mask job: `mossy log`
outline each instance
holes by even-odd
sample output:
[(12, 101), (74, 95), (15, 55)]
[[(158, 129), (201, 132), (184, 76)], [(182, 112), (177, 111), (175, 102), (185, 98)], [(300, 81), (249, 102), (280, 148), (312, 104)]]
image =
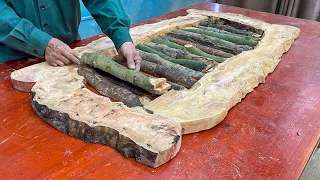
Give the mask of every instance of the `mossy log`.
[(209, 68), (208, 65), (206, 63), (194, 60), (178, 59), (171, 58), (171, 57), (156, 50), (152, 48), (142, 44), (138, 44), (136, 47), (140, 50), (155, 54), (159, 55), (162, 58), (166, 60), (174, 63), (179, 64), (181, 65), (200, 72), (205, 71), (210, 68), (212, 67), (210, 66)]
[(190, 27), (188, 28), (182, 29), (189, 32), (193, 32), (195, 33), (207, 35), (213, 37), (219, 38), (227, 41), (242, 45), (246, 45), (252, 47), (256, 46), (258, 43), (258, 42), (251, 39), (247, 37), (241, 37), (229, 34), (225, 34), (212, 31), (210, 31), (198, 28)]
[(192, 45), (187, 44), (186, 46), (185, 44), (185, 47), (190, 53), (201, 56), (205, 57), (209, 59), (211, 59), (219, 63), (221, 63), (225, 61), (225, 59), (220, 57), (214, 56), (206, 53), (197, 48)]
[(203, 46), (197, 43), (191, 42), (193, 41), (188, 41), (181, 39), (180, 39), (174, 34), (169, 34), (164, 37), (170, 41), (178, 44), (181, 45), (185, 46), (186, 45), (192, 45), (196, 47), (204, 52), (205, 52), (211, 55), (225, 58), (229, 58), (233, 56), (233, 54), (228, 53), (221, 50), (205, 46)]
[(144, 44), (166, 55), (176, 59), (189, 59), (203, 62), (207, 64), (208, 65), (212, 65), (214, 68), (217, 64), (213, 61), (210, 60), (212, 59), (208, 59), (208, 58), (193, 54), (189, 52), (188, 51), (171, 48), (167, 46), (162, 44), (157, 44), (152, 42), (148, 42)]
[(248, 31), (238, 29), (230, 26), (219, 24), (214, 24), (206, 22), (200, 23), (201, 26), (211, 27), (215, 28), (229, 32), (242, 35), (256, 37), (261, 37), (261, 35)]
[(248, 46), (244, 45), (238, 45), (234, 43), (221, 39), (205, 35), (201, 34), (193, 33), (194, 32), (189, 32), (182, 30), (176, 30), (172, 33), (182, 36), (188, 40), (192, 40), (192, 41), (200, 44), (203, 45), (211, 47), (216, 47), (224, 51), (235, 54), (239, 54), (244, 51), (251, 50), (252, 48)]
[(183, 50), (184, 48), (185, 47), (178, 44), (172, 42), (166, 39), (162, 38), (152, 38), (152, 39), (151, 41), (158, 44), (162, 44), (167, 46), (171, 48)]
[(216, 32), (218, 33), (230, 35), (237, 36), (239, 37), (253, 39), (251, 40), (259, 42), (261, 39), (260, 37), (256, 37), (243, 35), (230, 32), (222, 30), (221, 30), (217, 28), (202, 26), (196, 26), (199, 28), (204, 30)]
[(123, 102), (123, 103), (129, 107), (143, 106), (143, 105), (140, 101), (140, 96), (133, 93), (130, 90), (116, 84), (111, 81), (107, 78), (100, 74), (95, 70), (91, 67), (85, 65), (81, 65), (78, 70), (79, 75), (83, 76), (86, 80), (88, 84), (89, 84), (94, 88), (101, 94), (105, 96), (109, 97), (117, 101)]
[(167, 68), (170, 68), (180, 72), (184, 74), (181, 76), (186, 76), (193, 79), (198, 80), (202, 77), (204, 76), (204, 74), (198, 71), (196, 71), (178, 64), (165, 60), (158, 55), (140, 50), (138, 52), (142, 59), (147, 61), (162, 65), (163, 66)]
[(86, 54), (83, 54), (81, 58), (81, 62), (85, 64), (87, 64), (95, 68), (97, 68), (109, 73), (114, 76), (118, 77), (118, 78), (131, 83), (153, 94), (162, 94), (168, 90), (169, 88), (170, 90), (170, 84), (167, 83), (165, 78), (153, 78), (145, 76), (145, 75), (138, 71), (134, 70), (130, 70), (126, 67), (120, 64), (119, 64), (103, 54), (95, 53), (90, 53)]

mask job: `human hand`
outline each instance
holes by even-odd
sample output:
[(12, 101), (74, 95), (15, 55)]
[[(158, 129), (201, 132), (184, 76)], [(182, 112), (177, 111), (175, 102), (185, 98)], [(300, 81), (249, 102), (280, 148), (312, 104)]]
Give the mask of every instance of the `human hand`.
[(132, 42), (126, 42), (122, 44), (119, 49), (118, 52), (120, 60), (124, 62), (126, 61), (129, 69), (135, 69), (139, 71), (140, 70), (142, 58), (139, 55), (135, 47)]
[(45, 59), (50, 65), (55, 66), (61, 66), (70, 64), (75, 63), (75, 64), (79, 64), (79, 61), (75, 52), (67, 45), (58, 39), (54, 38), (52, 38), (49, 42), (45, 50)]

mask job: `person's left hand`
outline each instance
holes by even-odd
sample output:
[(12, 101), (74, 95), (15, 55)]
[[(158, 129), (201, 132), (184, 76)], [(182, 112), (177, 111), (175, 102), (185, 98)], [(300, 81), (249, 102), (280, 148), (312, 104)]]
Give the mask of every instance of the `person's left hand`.
[(120, 60), (125, 62), (126, 61), (129, 69), (135, 69), (139, 71), (141, 66), (142, 59), (139, 55), (133, 43), (131, 42), (126, 42), (122, 44), (119, 49), (118, 52)]

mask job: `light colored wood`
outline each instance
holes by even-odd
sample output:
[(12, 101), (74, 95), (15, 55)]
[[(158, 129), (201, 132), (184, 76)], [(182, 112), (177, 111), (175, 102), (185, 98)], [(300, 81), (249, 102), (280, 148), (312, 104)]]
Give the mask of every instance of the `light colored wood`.
[(244, 52), (238, 55), (228, 59), (223, 63), (219, 64), (213, 72), (208, 73), (197, 82), (190, 90), (179, 91), (171, 91), (156, 99), (144, 107), (157, 113), (181, 123), (185, 133), (191, 133), (209, 129), (221, 122), (225, 117), (230, 109), (238, 103), (257, 86), (265, 81), (266, 76), (274, 70), (278, 64), (283, 53), (287, 52), (294, 41), (294, 39), (298, 37), (300, 29), (290, 26), (268, 24), (262, 21), (249, 18), (241, 15), (217, 13), (206, 11), (194, 10), (187, 11), (192, 14), (197, 14), (211, 16), (217, 18), (222, 18), (242, 23), (259, 29), (263, 29), (265, 33), (263, 38), (254, 50)]
[[(144, 164), (155, 168), (167, 162), (177, 154), (180, 148), (181, 142), (181, 126), (176, 122), (158, 115), (153, 115), (148, 113), (141, 108), (129, 108), (120, 102), (113, 102), (108, 98), (97, 95), (85, 88), (83, 77), (77, 74), (77, 68), (73, 66), (56, 67), (54, 72), (50, 70), (53, 68), (45, 63), (40, 63), (15, 72), (15, 78), (29, 82), (36, 82), (32, 89), (33, 99), (33, 108), (40, 117), (59, 130), (72, 136), (87, 142), (104, 144), (113, 147), (126, 157), (132, 157)], [(27, 76), (34, 73), (38, 74), (43, 71), (46, 72), (44, 76)]]

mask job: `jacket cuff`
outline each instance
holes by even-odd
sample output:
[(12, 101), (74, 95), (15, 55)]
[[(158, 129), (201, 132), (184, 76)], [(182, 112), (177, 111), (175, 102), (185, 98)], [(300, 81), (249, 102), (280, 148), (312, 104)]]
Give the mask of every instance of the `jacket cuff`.
[(33, 49), (33, 51), (29, 52), (32, 55), (39, 57), (44, 57), (45, 50), (49, 42), (52, 38), (52, 36), (36, 28), (32, 31), (29, 41), (31, 45), (32, 43)]
[(123, 43), (128, 42), (133, 42), (129, 33), (129, 32), (128, 28), (119, 28), (113, 33), (112, 37), (110, 37), (114, 43), (117, 50), (120, 48)]

